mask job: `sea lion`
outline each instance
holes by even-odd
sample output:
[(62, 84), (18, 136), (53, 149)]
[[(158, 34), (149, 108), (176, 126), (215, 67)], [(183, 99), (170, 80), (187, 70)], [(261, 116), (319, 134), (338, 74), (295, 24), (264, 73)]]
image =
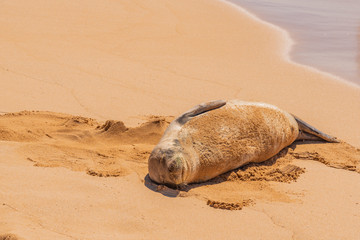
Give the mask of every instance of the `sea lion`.
[(262, 162), (272, 157), (285, 147), (290, 145), (296, 140), (324, 140), (330, 142), (338, 142), (335, 138), (321, 132), (294, 116), (270, 104), (235, 100), (227, 101), (219, 100), (201, 104), (178, 117), (169, 125), (160, 141), (153, 150), (148, 160), (149, 178), (155, 182), (173, 187), (206, 181), (223, 173), (237, 168), (251, 162)]

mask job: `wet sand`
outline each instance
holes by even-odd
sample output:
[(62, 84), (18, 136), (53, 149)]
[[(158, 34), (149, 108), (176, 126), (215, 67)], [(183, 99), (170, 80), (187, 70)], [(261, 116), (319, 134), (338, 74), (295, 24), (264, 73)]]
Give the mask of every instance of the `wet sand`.
[[(114, 2), (90, 1), (17, 1), (1, 3), (0, 28), (4, 36), (0, 40), (0, 76), (1, 80), (0, 111), (7, 114), (0, 116), (0, 240), (14, 234), (19, 239), (174, 239), (224, 238), (271, 239), (330, 239), (339, 238), (354, 239), (358, 236), (360, 204), (359, 186), (360, 106), (360, 88), (288, 60), (291, 40), (285, 31), (252, 17), (244, 11), (221, 1), (118, 1)], [(294, 144), (268, 162), (239, 169), (200, 185), (192, 185), (183, 191), (175, 190), (153, 184), (147, 177), (147, 157), (169, 123), (175, 116), (201, 102), (221, 98), (268, 102), (295, 114), (316, 127), (344, 141), (339, 144)]]
[(360, 17), (359, 18), (360, 6), (356, 0), (351, 0), (344, 2), (334, 0), (306, 1), (274, 1), (264, 0), (255, 2), (246, 0), (230, 0), (234, 3), (244, 7), (266, 21), (269, 21), (282, 27), (288, 31), (294, 41), (294, 45), (291, 52), (291, 57), (297, 62), (315, 67), (322, 70), (341, 77), (345, 80), (350, 81), (360, 86), (360, 69), (359, 65), (360, 47), (358, 42), (359, 37)]

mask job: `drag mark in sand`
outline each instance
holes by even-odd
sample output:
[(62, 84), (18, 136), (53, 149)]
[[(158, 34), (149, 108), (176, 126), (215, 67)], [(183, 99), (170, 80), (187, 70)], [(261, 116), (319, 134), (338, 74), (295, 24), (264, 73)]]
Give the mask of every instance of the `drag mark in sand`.
[(302, 174), (306, 174), (306, 169), (297, 166), (294, 160), (300, 160), (304, 161), (313, 160), (321, 162), (328, 166), (354, 171), (360, 173), (360, 150), (353, 147), (346, 143), (324, 144), (317, 142), (306, 144), (296, 142), (272, 158), (262, 163), (249, 164), (221, 175), (201, 184), (191, 184), (182, 189), (178, 190), (155, 184), (147, 177), (148, 171), (147, 164), (148, 158), (153, 148), (157, 144), (173, 117), (148, 116), (143, 124), (132, 128), (126, 127), (122, 121), (109, 120), (103, 123), (90, 118), (50, 112), (26, 111), (16, 113), (9, 113), (0, 116), (0, 141), (14, 141), (19, 143), (18, 152), (37, 167), (64, 167), (74, 171), (80, 171), (96, 177), (123, 177), (136, 172), (139, 181), (144, 183), (146, 187), (169, 197), (194, 197), (203, 200), (208, 206), (219, 209), (232, 210), (239, 210), (247, 206), (251, 206), (258, 201), (268, 201), (293, 202), (292, 198), (286, 193), (273, 189), (270, 182), (277, 182), (288, 184), (297, 180)]
[(254, 202), (250, 199), (246, 200), (241, 201), (243, 202), (235, 203), (231, 203), (208, 200), (207, 203), (207, 205), (216, 209), (233, 210), (242, 210), (243, 208), (243, 207), (252, 205), (253, 203)]
[(0, 234), (0, 240), (18, 240), (18, 237), (16, 235), (12, 234)]

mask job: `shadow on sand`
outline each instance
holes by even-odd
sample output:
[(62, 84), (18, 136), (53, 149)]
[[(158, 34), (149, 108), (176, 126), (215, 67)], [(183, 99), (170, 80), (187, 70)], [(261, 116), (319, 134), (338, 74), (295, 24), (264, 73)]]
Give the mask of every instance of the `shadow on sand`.
[(150, 178), (148, 173), (144, 179), (144, 185), (149, 189), (155, 192), (161, 193), (163, 195), (167, 197), (171, 197), (172, 198), (180, 196), (181, 198), (181, 193), (190, 191), (191, 189), (207, 185), (212, 185), (221, 183), (228, 180), (231, 175), (240, 171), (245, 172), (246, 170), (251, 168), (265, 166), (270, 167), (276, 164), (277, 160), (287, 155), (290, 149), (295, 150), (297, 145), (310, 144), (315, 144), (313, 143), (319, 144), (323, 143), (326, 144), (326, 142), (318, 141), (297, 141), (289, 146), (284, 148), (277, 154), (271, 158), (263, 162), (259, 163), (250, 163), (245, 165), (222, 174), (214, 178), (202, 183), (193, 183), (175, 188), (171, 186), (160, 185), (154, 182)]

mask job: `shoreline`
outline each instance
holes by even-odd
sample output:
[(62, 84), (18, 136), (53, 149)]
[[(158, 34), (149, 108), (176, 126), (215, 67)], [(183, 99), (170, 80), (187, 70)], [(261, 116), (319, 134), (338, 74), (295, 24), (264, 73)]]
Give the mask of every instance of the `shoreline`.
[(277, 25), (262, 19), (261, 17), (246, 8), (234, 3), (227, 0), (217, 0), (232, 7), (238, 11), (250, 17), (256, 21), (267, 26), (275, 31), (279, 32), (283, 36), (284, 44), (284, 48), (281, 52), (282, 56), (283, 56), (284, 60), (291, 64), (298, 65), (296, 66), (304, 67), (309, 70), (323, 75), (330, 78), (335, 81), (338, 81), (344, 84), (357, 89), (360, 90), (360, 84), (357, 84), (340, 76), (319, 69), (315, 67), (297, 62), (292, 58), (291, 53), (293, 49), (295, 43), (287, 30)]

